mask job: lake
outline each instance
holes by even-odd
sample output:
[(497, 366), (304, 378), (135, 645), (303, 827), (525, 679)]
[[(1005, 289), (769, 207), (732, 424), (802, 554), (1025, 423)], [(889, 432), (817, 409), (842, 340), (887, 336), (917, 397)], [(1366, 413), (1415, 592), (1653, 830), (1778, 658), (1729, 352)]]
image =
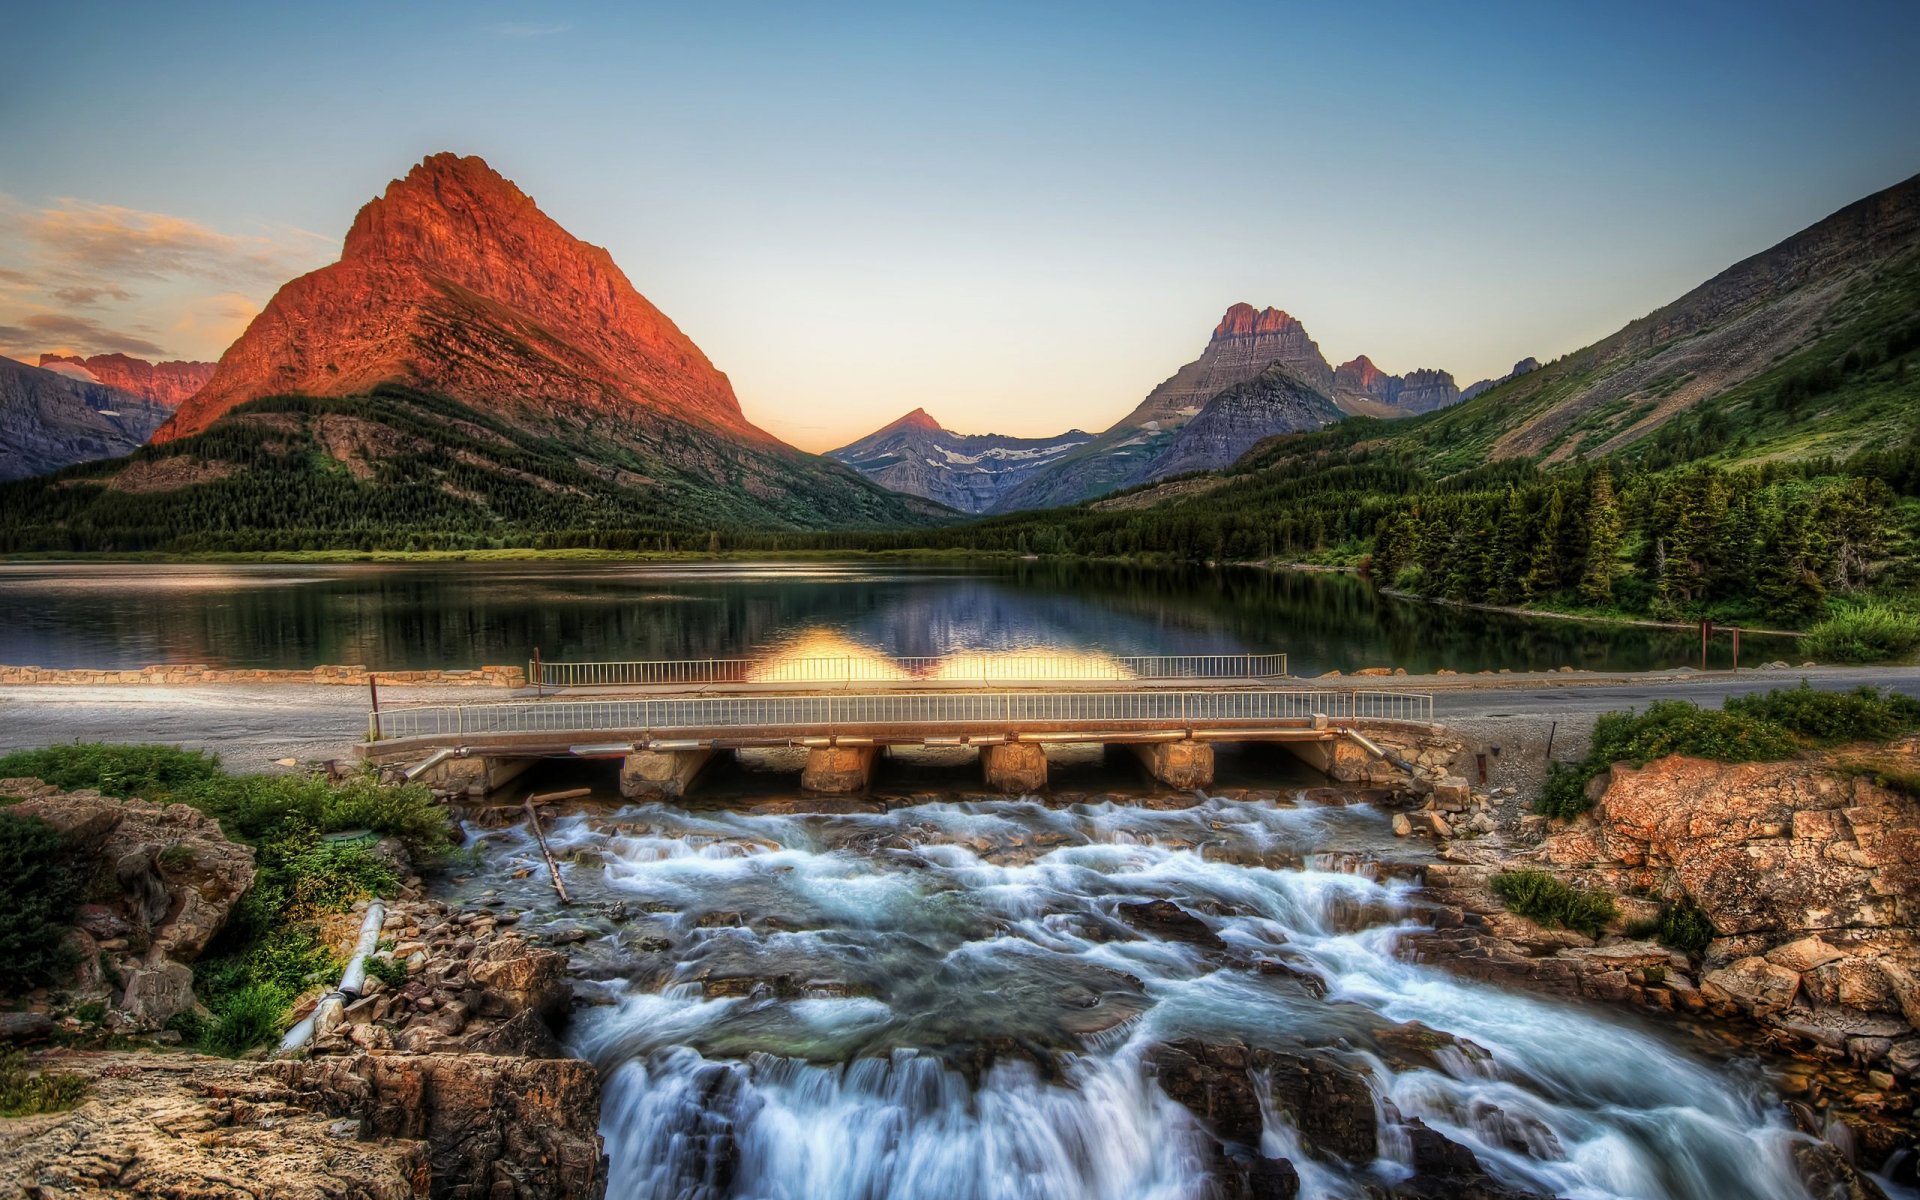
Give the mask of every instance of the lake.
[[(1045, 649), (1118, 655), (1287, 653), (1295, 675), (1393, 665), (1410, 671), (1559, 668), (1634, 670), (1698, 664), (1698, 636), (1689, 631), (1512, 617), (1393, 599), (1349, 575), (1233, 569), (1156, 569), (1039, 561), (981, 564), (816, 561), (644, 563), (506, 561), (481, 563), (279, 565), (0, 564), (0, 664), (123, 669), (168, 661), (251, 668), (299, 668), (334, 662), (389, 670), (524, 663), (537, 647), (548, 661), (864, 654), (926, 657)], [(1748, 637), (1741, 652), (1748, 664), (1793, 654), (1789, 640)], [(1726, 666), (1729, 640), (1720, 636), (1711, 662)]]

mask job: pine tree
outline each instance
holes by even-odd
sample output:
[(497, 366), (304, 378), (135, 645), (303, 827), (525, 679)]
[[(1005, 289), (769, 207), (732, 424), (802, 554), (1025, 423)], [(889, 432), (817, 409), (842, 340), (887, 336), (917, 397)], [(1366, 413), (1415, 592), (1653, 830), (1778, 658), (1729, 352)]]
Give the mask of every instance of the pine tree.
[(1578, 590), (1585, 601), (1598, 605), (1611, 603), (1617, 558), (1622, 538), (1623, 524), (1619, 505), (1615, 496), (1612, 477), (1607, 468), (1602, 467), (1594, 472), (1589, 482), (1583, 519), (1586, 547)]

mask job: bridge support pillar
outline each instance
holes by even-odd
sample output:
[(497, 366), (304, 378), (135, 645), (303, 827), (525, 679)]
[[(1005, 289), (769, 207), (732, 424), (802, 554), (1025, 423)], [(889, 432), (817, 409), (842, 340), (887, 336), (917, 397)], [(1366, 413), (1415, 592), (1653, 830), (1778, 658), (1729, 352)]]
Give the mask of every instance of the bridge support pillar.
[(986, 785), (1003, 793), (1012, 794), (1034, 793), (1046, 788), (1048, 766), (1043, 747), (1036, 742), (1007, 742), (981, 746), (981, 762)]
[(1214, 748), (1212, 743), (1185, 740), (1172, 742), (1136, 743), (1131, 748), (1147, 772), (1156, 780), (1166, 786), (1183, 790), (1208, 787), (1213, 783), (1215, 764)]
[(876, 746), (837, 746), (810, 748), (802, 773), (801, 782), (803, 790), (816, 793), (843, 794), (864, 791), (869, 785), (878, 751)]
[(481, 798), (504, 786), (533, 766), (537, 760), (529, 758), (494, 758), (476, 756), (464, 758), (449, 758), (428, 773), (427, 780), (432, 786)]
[(1370, 777), (1371, 760), (1367, 751), (1349, 738), (1337, 737), (1326, 740), (1314, 741), (1283, 742), (1284, 747), (1308, 765), (1335, 781), (1350, 783), (1364, 781)]
[(637, 751), (624, 757), (619, 776), (620, 793), (624, 799), (674, 799), (685, 795), (701, 771), (709, 764), (716, 752), (709, 748), (688, 750)]

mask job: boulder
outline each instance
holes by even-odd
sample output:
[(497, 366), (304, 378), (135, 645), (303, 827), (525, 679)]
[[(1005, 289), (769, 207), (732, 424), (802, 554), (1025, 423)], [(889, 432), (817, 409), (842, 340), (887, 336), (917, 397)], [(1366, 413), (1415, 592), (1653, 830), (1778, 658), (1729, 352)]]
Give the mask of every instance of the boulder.
[(119, 1005), (144, 1028), (157, 1029), (173, 1017), (192, 1008), (195, 1002), (192, 969), (181, 963), (162, 960), (154, 965), (135, 969), (127, 977)]
[(230, 909), (254, 881), (253, 849), (226, 839), (215, 820), (184, 804), (159, 805), (135, 799), (119, 800), (91, 791), (65, 793), (39, 785), (38, 792), (14, 806), (13, 812), (42, 819), (63, 835), (78, 857), (98, 864), (101, 874), (112, 881), (114, 893), (82, 911), (83, 927), (108, 937), (129, 936), (146, 944), (149, 953), (184, 962), (193, 961), (223, 924)]
[(1360, 1075), (1323, 1057), (1309, 1057), (1251, 1048), (1243, 1043), (1185, 1039), (1153, 1047), (1146, 1058), (1164, 1093), (1194, 1113), (1222, 1141), (1245, 1147), (1258, 1147), (1262, 1131), (1262, 1086), (1267, 1106), (1289, 1117), (1311, 1154), (1357, 1163), (1370, 1162), (1375, 1155), (1379, 1133), (1371, 1090)]
[(1149, 902), (1119, 904), (1117, 911), (1122, 920), (1132, 927), (1161, 940), (1181, 942), (1209, 950), (1225, 950), (1226, 945), (1205, 922), (1169, 901), (1157, 900)]
[(1725, 1005), (1759, 1017), (1782, 1012), (1791, 1005), (1800, 986), (1800, 974), (1758, 956), (1752, 956), (1706, 974), (1701, 982), (1701, 990), (1710, 1002)]

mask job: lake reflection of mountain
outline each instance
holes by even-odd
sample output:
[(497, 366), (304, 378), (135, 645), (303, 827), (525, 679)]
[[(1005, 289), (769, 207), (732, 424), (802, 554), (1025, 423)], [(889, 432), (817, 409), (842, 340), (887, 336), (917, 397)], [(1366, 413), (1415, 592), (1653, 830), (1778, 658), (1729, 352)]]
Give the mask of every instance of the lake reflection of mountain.
[[(358, 662), (384, 670), (523, 662), (537, 646), (549, 661), (750, 657), (825, 637), (888, 657), (944, 657), (973, 652), (1053, 650), (1114, 655), (1288, 653), (1296, 675), (1388, 664), (1415, 671), (1576, 667), (1634, 669), (1697, 662), (1697, 638), (1690, 632), (1515, 618), (1392, 600), (1350, 576), (1234, 570), (1148, 570), (1039, 561), (970, 567), (816, 563), (620, 564), (518, 563), (289, 566), (0, 565), (0, 663), (53, 667), (126, 667), (173, 661), (271, 668)], [(1749, 637), (1743, 653), (1753, 662), (1790, 654), (1790, 648)]]

